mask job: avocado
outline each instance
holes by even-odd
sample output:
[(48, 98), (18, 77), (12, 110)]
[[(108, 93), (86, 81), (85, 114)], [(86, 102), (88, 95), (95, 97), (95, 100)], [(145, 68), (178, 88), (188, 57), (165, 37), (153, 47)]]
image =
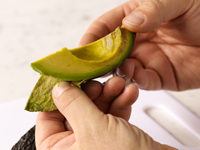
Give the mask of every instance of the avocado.
[(61, 50), (54, 53), (35, 62), (30, 65), (36, 71), (44, 75), (50, 76), (67, 81), (76, 81), (85, 80), (101, 76), (108, 72), (112, 70), (120, 64), (122, 63), (132, 49), (135, 36), (135, 34), (123, 28), (118, 27), (115, 31), (97, 41), (79, 48), (71, 49), (64, 48)]
[[(41, 76), (35, 86), (30, 95), (27, 103), (25, 107), (25, 111), (26, 110), (33, 112), (38, 111), (50, 111), (57, 110), (57, 108), (54, 103), (52, 97), (52, 90), (54, 86), (63, 80), (58, 79), (53, 77), (42, 75)], [(73, 82), (67, 81), (72, 84), (73, 84), (78, 87), (81, 88), (80, 84), (84, 81), (71, 81)]]
[(86, 80), (101, 76), (109, 72), (122, 63), (132, 49), (136, 34), (129, 31), (124, 28), (117, 27), (115, 31), (100, 39), (94, 42), (84, 46), (74, 49), (70, 49), (64, 48), (31, 64), (31, 66), (33, 69), (41, 74), (41, 76), (34, 88), (30, 96), (26, 105), (25, 110), (32, 111), (52, 111), (57, 109), (53, 101), (51, 92), (56, 83), (63, 81), (69, 82), (75, 85), (80, 88), (82, 83)]
[(25, 133), (19, 140), (12, 148), (11, 150), (36, 150), (35, 139), (35, 126), (33, 126), (30, 130)]

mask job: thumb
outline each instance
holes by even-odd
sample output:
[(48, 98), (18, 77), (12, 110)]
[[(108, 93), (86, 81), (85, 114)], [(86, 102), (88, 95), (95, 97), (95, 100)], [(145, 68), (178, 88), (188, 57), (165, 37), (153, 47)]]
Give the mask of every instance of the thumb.
[(54, 86), (52, 93), (53, 98), (54, 102), (58, 109), (68, 121), (72, 128), (75, 134), (77, 134), (77, 132), (84, 132), (92, 124), (94, 125), (99, 119), (102, 114), (102, 113), (95, 105), (87, 96), (82, 90), (66, 82), (62, 82), (58, 85)]
[[(152, 31), (160, 25), (160, 24), (174, 19), (188, 11), (188, 10), (192, 5), (193, 2), (192, 1), (184, 0), (172, 0), (174, 1), (166, 0), (143, 0), (143, 2), (138, 2), (139, 4), (138, 3), (139, 6), (135, 8), (133, 12), (132, 12), (123, 19), (123, 26), (129, 30), (133, 32), (148, 32)], [(136, 1), (137, 0), (134, 0), (130, 2), (130, 6), (132, 2), (132, 4), (135, 5)]]

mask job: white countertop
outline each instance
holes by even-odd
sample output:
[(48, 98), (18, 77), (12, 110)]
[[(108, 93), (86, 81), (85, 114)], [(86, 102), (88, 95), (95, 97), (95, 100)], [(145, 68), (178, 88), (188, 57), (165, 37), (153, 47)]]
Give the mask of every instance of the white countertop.
[[(30, 64), (34, 61), (56, 51), (61, 49), (62, 47), (75, 48), (78, 44), (81, 37), (92, 21), (105, 12), (129, 0), (83, 0), (33, 0), (0, 0), (0, 74), (0, 104), (13, 101), (20, 98), (28, 97), (32, 90), (40, 75), (31, 69)], [(200, 89), (196, 90), (181, 92), (170, 92), (179, 102), (191, 110), (195, 114), (200, 118)]]

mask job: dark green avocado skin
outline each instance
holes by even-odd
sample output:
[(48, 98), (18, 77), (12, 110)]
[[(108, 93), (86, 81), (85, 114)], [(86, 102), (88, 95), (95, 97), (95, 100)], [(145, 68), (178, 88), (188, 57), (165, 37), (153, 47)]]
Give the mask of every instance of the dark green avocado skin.
[(12, 148), (11, 150), (36, 150), (35, 141), (35, 126), (33, 126), (30, 130), (23, 135), (19, 140)]

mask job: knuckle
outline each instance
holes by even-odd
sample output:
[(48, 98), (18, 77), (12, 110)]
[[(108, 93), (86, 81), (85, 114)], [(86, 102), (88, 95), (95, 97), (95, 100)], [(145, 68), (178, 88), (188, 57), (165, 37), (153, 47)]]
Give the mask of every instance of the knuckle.
[(151, 9), (155, 9), (160, 10), (163, 8), (163, 0), (153, 0), (149, 1), (146, 1), (146, 5)]

